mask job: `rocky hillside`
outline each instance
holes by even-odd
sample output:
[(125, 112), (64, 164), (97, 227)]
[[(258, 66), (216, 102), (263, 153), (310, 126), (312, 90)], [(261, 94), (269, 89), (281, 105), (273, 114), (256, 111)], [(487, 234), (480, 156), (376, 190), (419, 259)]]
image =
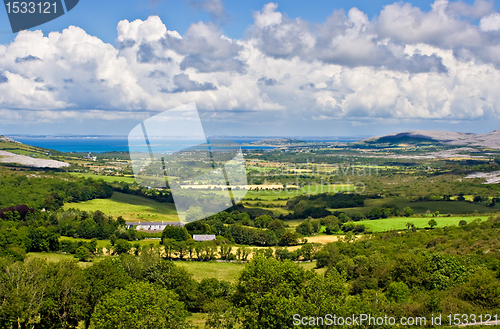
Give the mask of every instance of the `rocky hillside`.
[(500, 130), (496, 130), (491, 132), (482, 134), (466, 133), (443, 131), (421, 130), (417, 130), (413, 131), (410, 131), (375, 137), (362, 141), (368, 143), (404, 143), (409, 141), (418, 142), (418, 141), (425, 142), (431, 142), (448, 145), (469, 146), (476, 146), (488, 148), (500, 149)]

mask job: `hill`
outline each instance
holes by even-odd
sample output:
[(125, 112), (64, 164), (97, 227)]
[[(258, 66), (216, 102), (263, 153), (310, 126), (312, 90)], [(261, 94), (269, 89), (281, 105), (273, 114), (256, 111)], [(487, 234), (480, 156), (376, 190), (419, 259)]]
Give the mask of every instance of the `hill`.
[(68, 167), (69, 163), (64, 162), (51, 159), (51, 156), (54, 151), (24, 144), (4, 136), (0, 135), (0, 163), (13, 163), (24, 166), (39, 168), (57, 168)]
[(421, 130), (416, 130), (414, 131), (410, 131), (391, 134), (383, 136), (373, 137), (362, 141), (362, 142), (371, 144), (378, 143), (399, 144), (403, 143), (410, 144), (438, 144), (462, 146), (476, 146), (489, 148), (500, 149), (500, 130), (496, 130), (488, 133), (480, 134), (443, 131)]

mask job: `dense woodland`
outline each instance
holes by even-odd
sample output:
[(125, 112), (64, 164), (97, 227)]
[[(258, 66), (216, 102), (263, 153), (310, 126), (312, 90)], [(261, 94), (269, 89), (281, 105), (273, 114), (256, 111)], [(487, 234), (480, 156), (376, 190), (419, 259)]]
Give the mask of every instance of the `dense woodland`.
[[(364, 313), (376, 316), (425, 316), (430, 319), (431, 314), (497, 314), (500, 307), (500, 283), (498, 279), (500, 271), (500, 218), (491, 218), (485, 222), (476, 222), (426, 231), (387, 232), (358, 239), (348, 235), (345, 241), (328, 244), (312, 253), (318, 260), (318, 266), (329, 268), (324, 276), (306, 270), (280, 255), (281, 250), (255, 255), (248, 263), (235, 284), (215, 279), (205, 279), (198, 283), (185, 270), (162, 258), (158, 248), (143, 247), (135, 257), (127, 252), (118, 257), (110, 257), (83, 269), (73, 262), (48, 263), (42, 260), (30, 258), (24, 262), (7, 257), (0, 258), (0, 287), (0, 325), (4, 328), (75, 328), (79, 322), (98, 328), (187, 328), (188, 312), (208, 312), (207, 328), (231, 328), (239, 324), (246, 328), (293, 328), (293, 314), (312, 315), (336, 314), (345, 316)], [(369, 326), (358, 327), (378, 328), (382, 326)]]

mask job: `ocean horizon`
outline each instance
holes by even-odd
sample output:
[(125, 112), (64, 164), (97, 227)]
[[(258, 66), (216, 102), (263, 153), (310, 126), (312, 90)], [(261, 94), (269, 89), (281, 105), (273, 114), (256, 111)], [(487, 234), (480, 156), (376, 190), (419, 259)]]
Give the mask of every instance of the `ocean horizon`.
[[(128, 136), (99, 136), (95, 135), (83, 136), (52, 136), (42, 135), (38, 136), (28, 135), (5, 135), (5, 136), (25, 144), (58, 151), (63, 152), (101, 153), (106, 152), (129, 152)], [(295, 139), (310, 142), (350, 142), (362, 139), (361, 138), (337, 137), (327, 138), (329, 137), (265, 137), (217, 136), (207, 138), (210, 140), (228, 140), (236, 142), (240, 144), (247, 144), (264, 140), (273, 139)], [(161, 144), (161, 152), (170, 152), (178, 150), (181, 147), (191, 147), (195, 139), (185, 138), (169, 138), (166, 142)], [(257, 145), (241, 145), (242, 150), (267, 149), (272, 149), (276, 148), (275, 146)]]

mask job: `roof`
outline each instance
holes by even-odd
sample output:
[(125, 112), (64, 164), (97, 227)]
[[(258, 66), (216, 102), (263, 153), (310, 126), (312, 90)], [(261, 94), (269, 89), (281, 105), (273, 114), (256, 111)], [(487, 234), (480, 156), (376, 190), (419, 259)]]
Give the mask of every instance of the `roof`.
[(161, 225), (180, 226), (184, 226), (184, 224), (180, 222), (126, 222), (126, 225), (132, 225), (136, 226), (139, 225), (143, 226), (156, 225)]
[(193, 240), (198, 241), (209, 241), (217, 239), (215, 235), (193, 235)]

